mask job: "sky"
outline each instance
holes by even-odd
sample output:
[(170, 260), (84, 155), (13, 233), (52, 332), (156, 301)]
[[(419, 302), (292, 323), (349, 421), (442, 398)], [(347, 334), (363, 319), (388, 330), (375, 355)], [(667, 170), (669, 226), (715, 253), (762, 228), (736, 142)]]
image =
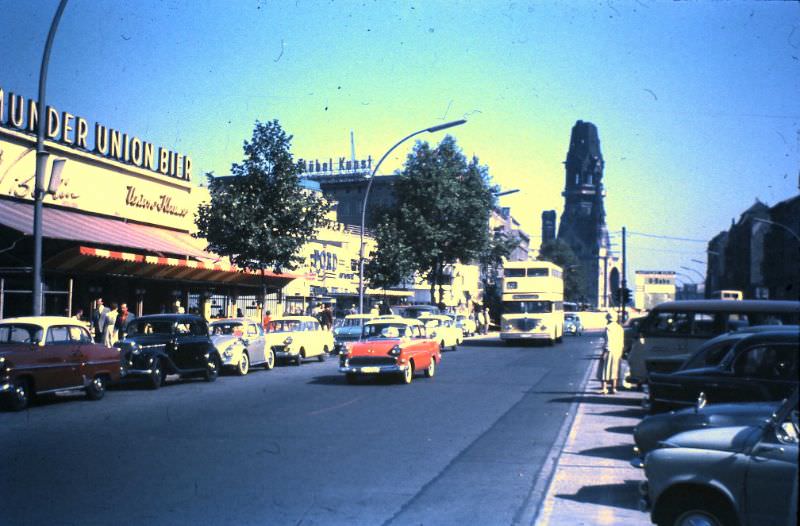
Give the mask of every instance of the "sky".
[[(538, 246), (542, 210), (563, 211), (564, 168), (571, 127), (580, 119), (597, 125), (605, 161), (606, 219), (618, 251), (622, 226), (628, 228), (628, 280), (636, 269), (677, 270), (683, 283), (701, 280), (706, 243), (758, 199), (770, 205), (797, 195), (800, 182), (800, 4), (796, 2), (712, 2), (678, 3), (645, 0), (578, 2), (410, 1), (152, 1), (69, 0), (56, 36), (48, 77), (47, 104), (192, 156), (194, 173), (225, 174), (242, 156), (241, 143), (251, 135), (254, 122), (277, 119), (293, 137), (293, 153), (299, 158), (319, 160), (350, 155), (350, 130), (355, 133), (356, 157), (379, 157), (398, 139), (414, 131), (462, 117), (469, 123), (450, 131), (467, 156), (476, 155), (501, 187), (521, 191), (501, 198)], [(42, 49), (57, 0), (0, 0), (0, 87), (35, 99)], [(407, 143), (383, 164), (382, 174), (400, 168), (413, 143)], [(419, 136), (438, 143), (442, 133)]]

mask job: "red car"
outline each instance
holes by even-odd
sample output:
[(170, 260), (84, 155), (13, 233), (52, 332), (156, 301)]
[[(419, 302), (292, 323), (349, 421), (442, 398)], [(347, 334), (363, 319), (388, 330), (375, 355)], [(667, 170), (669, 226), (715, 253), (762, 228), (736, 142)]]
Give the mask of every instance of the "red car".
[(353, 383), (360, 377), (383, 375), (390, 375), (398, 377), (406, 384), (411, 383), (415, 372), (422, 371), (427, 378), (433, 377), (441, 360), (441, 350), (438, 343), (428, 337), (424, 324), (418, 320), (398, 318), (386, 318), (371, 321), (364, 325), (361, 341), (352, 343), (340, 357), (340, 372), (345, 373), (348, 383)]
[(51, 316), (4, 319), (0, 323), (0, 398), (7, 408), (13, 410), (25, 409), (35, 395), (68, 390), (84, 390), (89, 400), (98, 400), (103, 397), (108, 383), (118, 382), (120, 375), (120, 359), (118, 350), (94, 343), (85, 325), (73, 318)]

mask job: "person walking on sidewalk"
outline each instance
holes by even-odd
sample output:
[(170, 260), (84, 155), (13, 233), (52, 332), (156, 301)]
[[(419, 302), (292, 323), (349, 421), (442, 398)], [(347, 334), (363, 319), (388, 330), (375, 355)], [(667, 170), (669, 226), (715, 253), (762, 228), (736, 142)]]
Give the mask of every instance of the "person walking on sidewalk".
[(606, 317), (607, 323), (604, 335), (604, 347), (602, 355), (601, 388), (601, 393), (606, 395), (609, 391), (613, 394), (616, 394), (616, 387), (618, 376), (619, 366), (623, 351), (624, 343), (624, 331), (613, 315), (609, 313)]

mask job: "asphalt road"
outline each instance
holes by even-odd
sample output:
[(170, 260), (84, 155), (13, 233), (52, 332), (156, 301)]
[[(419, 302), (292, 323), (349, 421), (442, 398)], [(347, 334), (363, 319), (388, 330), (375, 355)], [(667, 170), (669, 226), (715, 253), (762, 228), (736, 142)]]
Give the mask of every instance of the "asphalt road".
[(78, 395), (60, 396), (20, 413), (0, 413), (0, 524), (22, 525), (231, 524), (241, 525), (330, 524), (506, 524), (530, 522), (544, 494), (540, 474), (584, 378), (597, 337), (582, 336), (552, 347), (504, 347), (494, 338), (467, 342), (456, 351), (446, 353), (434, 379), (417, 376), (411, 385), (379, 381), (350, 386), (336, 370), (338, 360), (294, 366), (278, 366), (272, 371), (254, 370), (245, 378), (223, 376), (212, 384), (197, 380), (169, 383), (157, 392), (128, 386), (110, 390), (101, 402), (89, 402)]

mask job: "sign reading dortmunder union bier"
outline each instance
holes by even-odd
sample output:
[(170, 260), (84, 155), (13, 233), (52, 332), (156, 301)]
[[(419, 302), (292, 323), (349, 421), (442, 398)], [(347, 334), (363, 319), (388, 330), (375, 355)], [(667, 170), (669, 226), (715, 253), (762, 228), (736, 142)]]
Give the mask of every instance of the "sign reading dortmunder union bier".
[[(191, 172), (192, 163), (189, 157), (162, 147), (158, 147), (139, 138), (48, 106), (45, 134), (51, 156), (67, 158), (59, 187), (56, 192), (47, 196), (44, 201), (72, 208), (183, 229), (189, 228), (192, 216), (190, 212)], [(6, 94), (0, 87), (0, 194), (25, 199), (32, 199), (35, 164), (35, 135), (39, 121), (36, 101), (11, 93)]]

